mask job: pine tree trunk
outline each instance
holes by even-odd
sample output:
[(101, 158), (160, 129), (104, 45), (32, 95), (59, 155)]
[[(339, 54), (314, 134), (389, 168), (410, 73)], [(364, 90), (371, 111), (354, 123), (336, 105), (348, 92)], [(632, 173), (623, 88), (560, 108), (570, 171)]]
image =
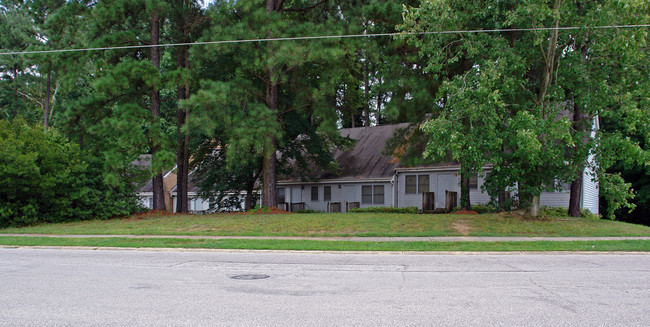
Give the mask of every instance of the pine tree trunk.
[[(275, 134), (268, 135), (269, 140), (268, 147), (264, 152), (263, 165), (263, 207), (272, 207), (277, 206), (276, 187), (276, 162), (277, 140)], [(268, 82), (266, 94), (266, 103), (269, 110), (275, 114), (277, 113), (279, 102), (279, 86), (273, 83), (273, 72), (269, 69), (268, 76)]]
[[(189, 212), (189, 207), (188, 191), (189, 177), (188, 147), (189, 136), (184, 134), (182, 130), (186, 122), (188, 115), (186, 111), (179, 106), (177, 110), (177, 131), (178, 135), (177, 144), (177, 203), (176, 212)], [(177, 59), (177, 66), (181, 69), (188, 69), (189, 63), (188, 47), (184, 46), (179, 48)], [(189, 96), (188, 80), (177, 85), (177, 98), (178, 102), (187, 99)]]
[(377, 96), (376, 111), (377, 126), (382, 125), (381, 106), (383, 100), (383, 96), (381, 92), (379, 92)]
[[(155, 172), (153, 179), (153, 210), (166, 210), (164, 189), (162, 172)], [(152, 119), (154, 124), (158, 123), (160, 116), (160, 91), (154, 86), (151, 91), (150, 99)], [(151, 19), (151, 41), (152, 45), (158, 45), (160, 28), (159, 23), (159, 18), (157, 13), (153, 13)], [(157, 160), (156, 154), (160, 151), (160, 141), (156, 139), (161, 135), (150, 135), (151, 139), (152, 155), (152, 168), (153, 166), (154, 160)], [(153, 46), (150, 50), (152, 64), (158, 71), (160, 67), (160, 48)]]
[[(263, 155), (262, 180), (263, 185), (262, 204), (265, 207), (277, 207), (276, 184), (276, 163), (277, 141), (275, 133), (270, 133), (268, 136), (269, 139)], [(268, 68), (266, 74), (266, 89), (265, 102), (267, 107), (274, 115), (278, 115), (279, 98), (278, 72), (273, 68)], [(266, 0), (266, 13), (281, 12), (284, 0)], [(272, 44), (268, 44), (268, 51), (273, 51)], [(273, 37), (269, 33), (268, 37)]]
[(46, 91), (46, 95), (44, 105), (44, 114), (43, 125), (45, 129), (47, 129), (49, 125), (49, 116), (50, 106), (51, 84), (51, 72), (48, 68), (47, 76)]
[(244, 209), (246, 211), (253, 209), (253, 201), (254, 195), (253, 197), (254, 185), (254, 181), (247, 183), (246, 188), (246, 195)]
[[(12, 84), (14, 92), (14, 100), (12, 100), (18, 102), (18, 89), (16, 81), (17, 80), (18, 68), (17, 64), (14, 64), (13, 69)], [(15, 103), (12, 105), (13, 109), (11, 116), (11, 120), (15, 119), (18, 115), (18, 109), (16, 104)]]
[(364, 126), (369, 128), (370, 124), (370, 104), (369, 89), (370, 87), (368, 74), (367, 59), (365, 63), (364, 61), (364, 101), (365, 104), (364, 109)]

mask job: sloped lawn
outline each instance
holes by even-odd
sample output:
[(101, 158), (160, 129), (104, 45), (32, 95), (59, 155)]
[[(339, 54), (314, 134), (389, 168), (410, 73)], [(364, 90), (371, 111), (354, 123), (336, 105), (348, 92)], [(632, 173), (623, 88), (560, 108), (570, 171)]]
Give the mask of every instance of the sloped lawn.
[(40, 225), (20, 228), (0, 229), (0, 233), (71, 234), (110, 235), (200, 235), (243, 236), (421, 236), (614, 236), (650, 236), (650, 227), (600, 219), (553, 217), (530, 219), (507, 213), (496, 214), (466, 215), (445, 214), (431, 215), (377, 213), (312, 213), (308, 214), (243, 215), (223, 214), (201, 215), (164, 215), (134, 216), (129, 218)]

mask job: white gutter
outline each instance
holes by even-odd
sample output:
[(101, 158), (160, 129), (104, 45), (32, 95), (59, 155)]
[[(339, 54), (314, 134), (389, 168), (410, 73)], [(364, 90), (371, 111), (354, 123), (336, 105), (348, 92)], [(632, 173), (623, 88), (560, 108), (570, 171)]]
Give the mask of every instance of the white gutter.
[(283, 185), (281, 186), (292, 185), (303, 185), (326, 184), (340, 184), (363, 183), (383, 183), (392, 181), (392, 177), (390, 178), (382, 178), (362, 179), (364, 178), (358, 179), (335, 179), (314, 181), (310, 182), (310, 181), (305, 182), (293, 181), (279, 181), (276, 183), (278, 186)]
[[(426, 172), (449, 171), (459, 170), (461, 165), (454, 165), (452, 166), (429, 167), (418, 167), (400, 168), (396, 168), (396, 173), (403, 172)], [(482, 167), (482, 170), (489, 170), (494, 166), (490, 165), (487, 165)]]
[(396, 207), (395, 200), (398, 195), (397, 184), (397, 172), (394, 172), (394, 173), (391, 179), (391, 184), (393, 192), (391, 199), (391, 207)]

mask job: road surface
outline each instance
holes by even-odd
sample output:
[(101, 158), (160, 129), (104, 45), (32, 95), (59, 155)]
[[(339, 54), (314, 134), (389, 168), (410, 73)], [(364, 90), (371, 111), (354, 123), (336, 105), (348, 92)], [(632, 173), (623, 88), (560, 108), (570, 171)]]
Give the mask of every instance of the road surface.
[(650, 326), (650, 254), (559, 254), (526, 254), (450, 255), (295, 253), (97, 250), (0, 248), (0, 326), (387, 326), (483, 326), (487, 325), (528, 326)]

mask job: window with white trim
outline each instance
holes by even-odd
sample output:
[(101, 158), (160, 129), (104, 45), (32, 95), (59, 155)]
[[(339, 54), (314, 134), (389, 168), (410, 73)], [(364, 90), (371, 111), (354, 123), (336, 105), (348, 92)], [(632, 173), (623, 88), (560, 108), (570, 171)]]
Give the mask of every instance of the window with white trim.
[(384, 186), (382, 185), (377, 185), (373, 186), (373, 204), (384, 204)]
[(311, 201), (318, 201), (318, 186), (312, 186), (311, 189)]
[(326, 202), (331, 201), (331, 186), (324, 186), (324, 201)]
[(424, 174), (420, 175), (405, 175), (405, 194), (415, 194), (429, 192), (430, 185), (429, 181), (430, 181), (430, 174)]
[(417, 192), (417, 175), (406, 175), (405, 178), (406, 181), (405, 186), (405, 193), (408, 194), (416, 194)]
[(425, 175), (418, 175), (418, 193), (422, 193), (429, 192), (429, 175), (427, 174)]
[(385, 200), (384, 201), (385, 196), (384, 187), (383, 185), (362, 185), (362, 204), (384, 204)]

